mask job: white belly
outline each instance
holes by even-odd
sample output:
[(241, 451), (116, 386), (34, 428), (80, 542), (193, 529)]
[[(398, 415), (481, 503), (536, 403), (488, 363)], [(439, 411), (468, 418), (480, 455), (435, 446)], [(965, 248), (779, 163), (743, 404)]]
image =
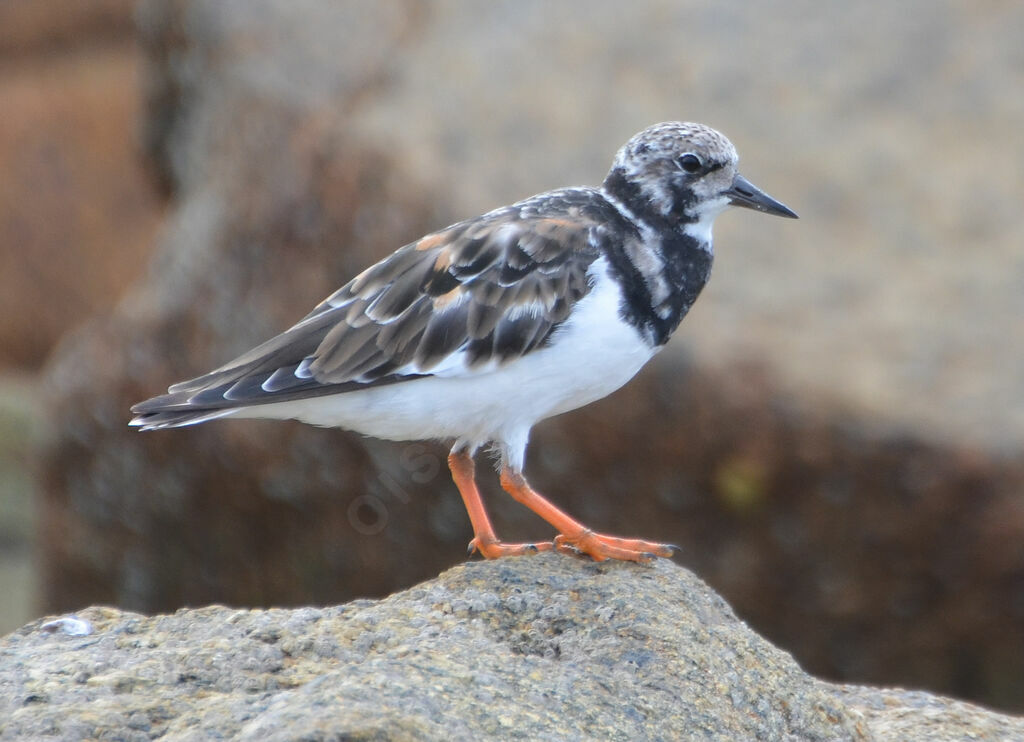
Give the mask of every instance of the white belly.
[(582, 406), (612, 393), (632, 378), (657, 351), (618, 316), (622, 296), (618, 286), (608, 275), (606, 262), (601, 258), (590, 270), (596, 285), (577, 305), (570, 317), (546, 346), (497, 369), (419, 378), (371, 389), (240, 409), (237, 417), (295, 418), (315, 425), (346, 428), (376, 437), (397, 440), (426, 439), (455, 439), (474, 448), (489, 441), (504, 442), (512, 449), (524, 448), (530, 428), (538, 421)]

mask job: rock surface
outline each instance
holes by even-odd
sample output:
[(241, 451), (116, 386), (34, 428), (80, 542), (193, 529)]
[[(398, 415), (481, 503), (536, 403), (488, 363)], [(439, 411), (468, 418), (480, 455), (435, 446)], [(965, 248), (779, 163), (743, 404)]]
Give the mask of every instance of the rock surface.
[(246, 611), (217, 606), (148, 617), (107, 608), (90, 608), (57, 622), (41, 619), (0, 640), (0, 740), (76, 739), (407, 740), (549, 739), (658, 740), (992, 740), (1024, 739), (1024, 721), (928, 694), (830, 685), (806, 675), (788, 655), (767, 643), (736, 618), (724, 601), (690, 573), (664, 560), (651, 565), (596, 564), (550, 552), (536, 557), (463, 564), (432, 580), (381, 601), (362, 600), (336, 607)]

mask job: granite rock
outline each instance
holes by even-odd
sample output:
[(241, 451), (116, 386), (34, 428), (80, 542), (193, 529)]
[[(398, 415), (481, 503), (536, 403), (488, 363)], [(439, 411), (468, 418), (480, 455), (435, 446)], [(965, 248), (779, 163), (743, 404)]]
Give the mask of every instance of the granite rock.
[[(149, 617), (96, 606), (79, 612), (74, 619), (36, 621), (0, 641), (0, 740), (27, 740), (54, 736), (64, 739), (419, 740), (524, 739), (681, 740), (1001, 740), (1024, 739), (1024, 721), (925, 693), (830, 685), (805, 674), (792, 658), (752, 632), (718, 595), (687, 571), (664, 560), (648, 565), (602, 564), (551, 553), (531, 557), (462, 564), (429, 581), (380, 601), (362, 600), (336, 607), (250, 610), (214, 606)], [(81, 636), (83, 621), (92, 632)]]

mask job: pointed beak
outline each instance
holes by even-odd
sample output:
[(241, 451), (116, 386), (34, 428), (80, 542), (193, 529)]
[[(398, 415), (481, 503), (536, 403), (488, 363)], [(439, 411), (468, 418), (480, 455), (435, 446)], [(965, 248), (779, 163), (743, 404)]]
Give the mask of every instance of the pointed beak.
[(790, 218), (799, 218), (796, 213), (755, 186), (740, 174), (736, 174), (731, 187), (722, 194), (728, 196), (732, 205), (753, 209), (767, 214)]

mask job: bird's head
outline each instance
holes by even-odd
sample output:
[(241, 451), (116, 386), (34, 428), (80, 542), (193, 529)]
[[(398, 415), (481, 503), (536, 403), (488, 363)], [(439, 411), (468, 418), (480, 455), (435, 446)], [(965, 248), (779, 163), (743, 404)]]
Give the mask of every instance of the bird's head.
[(619, 150), (603, 187), (640, 217), (652, 216), (666, 220), (673, 225), (700, 224), (709, 227), (715, 216), (730, 205), (741, 206), (777, 216), (797, 218), (794, 212), (750, 183), (737, 170), (738, 156), (732, 143), (718, 131), (698, 123), (666, 122), (649, 127), (635, 135)]

